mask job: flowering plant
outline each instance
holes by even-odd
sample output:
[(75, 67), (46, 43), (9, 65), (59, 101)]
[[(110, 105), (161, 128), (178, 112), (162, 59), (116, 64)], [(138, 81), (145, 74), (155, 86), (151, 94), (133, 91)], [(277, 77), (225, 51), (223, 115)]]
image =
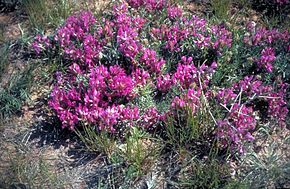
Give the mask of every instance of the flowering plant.
[[(255, 99), (263, 99), (268, 105), (268, 113), (270, 117), (276, 120), (283, 126), (288, 112), (285, 99), (286, 84), (281, 83), (277, 89), (250, 75), (243, 77), (240, 81), (229, 83), (227, 87), (221, 86), (212, 86), (212, 81), (219, 67), (223, 67), (222, 60), (233, 48), (233, 34), (224, 24), (216, 25), (209, 24), (206, 20), (195, 16), (190, 17), (184, 16), (180, 7), (169, 5), (166, 1), (144, 0), (129, 0), (125, 2), (117, 3), (109, 16), (97, 20), (91, 12), (82, 12), (67, 19), (64, 25), (59, 28), (52, 37), (37, 36), (32, 46), (37, 53), (47, 50), (58, 52), (68, 64), (65, 72), (56, 72), (56, 79), (49, 103), (62, 123), (62, 126), (72, 129), (83, 124), (88, 125), (97, 125), (100, 130), (115, 132), (121, 127), (137, 125), (144, 128), (154, 128), (162, 122), (166, 122), (168, 116), (175, 117), (175, 111), (190, 110), (192, 116), (196, 115), (204, 105), (204, 100), (221, 111), (212, 114), (213, 123), (211, 127), (222, 147), (230, 147), (242, 150), (244, 141), (252, 141), (254, 138), (252, 134), (258, 123)], [(259, 69), (264, 69), (267, 73), (277, 69), (273, 66), (278, 56), (273, 47), (267, 46), (277, 40), (289, 40), (289, 34), (272, 30), (267, 34), (254, 27), (248, 27), (251, 33), (245, 36), (244, 41), (246, 45), (260, 45), (264, 47), (261, 51), (261, 56), (255, 57), (255, 62)], [(138, 102), (143, 95), (142, 91), (146, 86), (150, 86), (151, 90), (148, 95), (152, 96), (152, 105), (142, 110)], [(160, 108), (159, 104), (168, 104), (167, 108)], [(142, 12), (151, 15), (147, 17), (142, 16)], [(210, 106), (207, 111), (213, 111)]]

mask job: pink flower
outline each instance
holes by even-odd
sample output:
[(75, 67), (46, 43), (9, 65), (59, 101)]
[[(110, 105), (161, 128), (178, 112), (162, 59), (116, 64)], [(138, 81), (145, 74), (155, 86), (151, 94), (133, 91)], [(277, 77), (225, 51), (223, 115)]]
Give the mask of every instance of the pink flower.
[(174, 19), (178, 18), (182, 16), (182, 11), (179, 7), (175, 6), (170, 6), (167, 8), (167, 12), (168, 18), (173, 19)]
[(218, 132), (216, 134), (221, 144), (225, 147), (229, 146), (232, 148), (239, 150), (241, 152), (243, 152), (243, 143), (246, 141), (250, 141), (254, 140), (254, 138), (251, 134), (251, 132), (255, 129), (256, 123), (255, 117), (254, 117), (252, 108), (251, 107), (247, 107), (243, 105), (239, 105), (235, 103), (225, 119), (223, 120), (218, 120), (218, 127), (216, 132)]
[(268, 113), (270, 116), (278, 121), (279, 125), (283, 127), (287, 125), (285, 123), (287, 115), (288, 114), (287, 103), (283, 98), (283, 94), (275, 93), (274, 92), (269, 95), (269, 96), (270, 97), (265, 99), (267, 100), (269, 105), (268, 112)]
[(148, 79), (150, 78), (150, 74), (146, 71), (142, 69), (138, 68), (134, 71), (133, 70), (132, 76), (134, 80), (136, 86), (142, 86), (146, 84)]
[(121, 114), (121, 120), (125, 121), (126, 120), (131, 120), (129, 121), (138, 120), (140, 116), (139, 115), (139, 109), (136, 107), (132, 108), (128, 107), (126, 107), (122, 109)]
[(193, 65), (195, 64), (186, 65), (178, 64), (177, 70), (176, 71), (173, 77), (174, 84), (175, 83), (179, 82), (181, 86), (186, 89), (187, 87), (188, 89), (190, 85), (195, 82), (198, 82), (198, 75), (197, 68)]
[(160, 76), (156, 79), (157, 83), (157, 89), (163, 92), (167, 92), (170, 88), (172, 86), (173, 82), (169, 74), (167, 74), (165, 75)]
[(275, 2), (281, 5), (286, 4), (290, 3), (289, 2), (289, 0), (274, 0)]
[(156, 108), (152, 107), (151, 107), (147, 109), (143, 115), (142, 114), (140, 121), (142, 122), (140, 123), (144, 128), (148, 128), (153, 126), (159, 122), (157, 121), (161, 121), (160, 120), (161, 115), (159, 113)]
[(79, 65), (75, 63), (74, 63), (68, 68), (73, 72), (71, 73), (77, 74), (81, 74), (82, 73), (81, 69)]
[(162, 67), (165, 63), (166, 62), (162, 59), (159, 59), (157, 56), (156, 51), (152, 50), (148, 48), (145, 48), (141, 51), (143, 51), (143, 55), (140, 58), (140, 62), (141, 62), (147, 67), (149, 71), (153, 72), (158, 73), (160, 72)]
[(198, 110), (200, 106), (200, 102), (201, 90), (199, 89), (196, 90), (192, 88), (188, 89), (187, 93), (180, 97), (175, 97), (172, 102), (171, 107), (174, 109), (183, 109), (185, 108), (186, 110), (189, 109), (191, 113), (192, 114), (194, 115)]
[(274, 62), (276, 58), (275, 56), (275, 52), (273, 48), (270, 47), (266, 47), (268, 48), (263, 49), (261, 53), (261, 57), (258, 59), (257, 63), (260, 68), (265, 68), (268, 72), (272, 72), (273, 67), (272, 64)]

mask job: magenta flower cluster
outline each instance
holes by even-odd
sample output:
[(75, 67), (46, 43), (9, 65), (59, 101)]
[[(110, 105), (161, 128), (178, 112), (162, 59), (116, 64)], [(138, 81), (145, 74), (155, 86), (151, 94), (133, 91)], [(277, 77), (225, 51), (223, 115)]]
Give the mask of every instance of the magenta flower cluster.
[(37, 35), (35, 38), (34, 42), (32, 43), (32, 47), (35, 51), (38, 54), (43, 51), (49, 48), (50, 48), (51, 44), (51, 43), (47, 36), (45, 36)]
[(254, 140), (254, 138), (251, 134), (251, 132), (255, 130), (256, 125), (256, 121), (253, 113), (254, 113), (252, 108), (241, 105), (240, 105), (236, 103), (234, 104), (233, 104), (225, 119), (219, 120), (218, 121), (218, 126), (217, 133), (216, 133), (220, 140), (223, 147), (227, 147), (228, 146), (233, 147), (239, 149), (240, 153), (243, 153), (243, 145), (245, 141), (250, 141)]
[(274, 0), (275, 2), (281, 5), (284, 5), (289, 3), (289, 0)]
[[(62, 127), (72, 129), (81, 125), (97, 125), (99, 129), (114, 132), (121, 127), (137, 125), (144, 128), (152, 128), (162, 122), (166, 122), (168, 116), (175, 116), (176, 110), (187, 111), (189, 110), (194, 117), (203, 105), (201, 98), (206, 98), (207, 102), (218, 106), (224, 113), (218, 117), (214, 128), (216, 135), (222, 147), (230, 147), (242, 150), (243, 142), (253, 140), (252, 133), (255, 129), (257, 123), (254, 99), (260, 98), (268, 103), (268, 115), (284, 126), (286, 117), (288, 111), (284, 100), (286, 85), (281, 83), (279, 92), (270, 86), (265, 85), (259, 80), (253, 77), (247, 77), (227, 88), (222, 89), (210, 86), (212, 79), (219, 66), (218, 58), (226, 51), (232, 47), (232, 33), (224, 25), (211, 25), (204, 19), (194, 16), (189, 18), (182, 15), (182, 10), (178, 7), (169, 5), (167, 1), (147, 0), (128, 0), (127, 3), (123, 2), (115, 5), (109, 18), (96, 19), (91, 12), (82, 12), (78, 15), (70, 16), (51, 38), (44, 36), (37, 36), (32, 46), (38, 54), (46, 50), (55, 51), (65, 59), (68, 66), (66, 72), (56, 72), (56, 79), (49, 103), (62, 123)], [(288, 39), (289, 35), (273, 31), (270, 38), (260, 31), (250, 27), (251, 33), (245, 41), (247, 43), (257, 44), (271, 43), (278, 38), (284, 40)], [(259, 67), (271, 72), (273, 68), (272, 65), (275, 60), (275, 48), (265, 47), (256, 61)], [(153, 102), (157, 106), (151, 106), (145, 109), (141, 109), (138, 102), (145, 86), (152, 89), (151, 94), (154, 100), (159, 95), (160, 99)], [(158, 14), (165, 13), (168, 22), (155, 24), (135, 11), (142, 8), (149, 14)], [(208, 50), (213, 50), (217, 55), (214, 60), (201, 62), (189, 53), (183, 53), (197, 51), (207, 54)], [(168, 109), (160, 111), (158, 104), (166, 95), (170, 96)], [(174, 56), (173, 60), (167, 58), (168, 53)], [(176, 95), (173, 90), (180, 91)]]
[(287, 30), (283, 31), (282, 32), (276, 29), (267, 29), (264, 27), (256, 27), (256, 23), (252, 22), (251, 22), (246, 26), (247, 30), (249, 33), (244, 38), (244, 42), (248, 44), (249, 45), (260, 45), (262, 46), (271, 45), (280, 41), (282, 41), (286, 43), (289, 41), (289, 33)]
[(62, 122), (63, 127), (68, 127), (71, 129), (82, 122), (88, 124), (94, 124), (98, 123), (100, 129), (107, 129), (114, 131), (113, 125), (116, 125), (119, 120), (126, 121), (133, 121), (139, 118), (138, 108), (134, 107), (125, 107), (117, 102), (128, 101), (134, 97), (133, 87), (135, 85), (131, 77), (126, 74), (124, 69), (118, 66), (112, 66), (108, 68), (104, 66), (98, 66), (90, 70), (90, 73), (85, 74), (77, 73), (71, 74), (68, 78), (60, 75), (57, 79), (57, 84), (54, 88), (51, 94), (51, 99), (48, 104), (56, 111), (59, 118)]
[(169, 6), (167, 9), (167, 14), (168, 18), (173, 19), (180, 18), (182, 15), (182, 9), (176, 6)]
[[(256, 126), (257, 122), (255, 116), (258, 116), (257, 112), (254, 112), (254, 100), (257, 99), (264, 101), (268, 104), (268, 116), (277, 121), (283, 128), (285, 125), (285, 120), (287, 116), (288, 111), (286, 102), (284, 98), (287, 86), (287, 85), (281, 83), (279, 92), (275, 92), (272, 86), (267, 85), (263, 85), (261, 81), (257, 79), (253, 76), (246, 76), (245, 78), (237, 83), (235, 83), (232, 87), (219, 90), (215, 96), (220, 104), (222, 105), (227, 113), (225, 118), (217, 120), (218, 124), (217, 135), (222, 140), (222, 145), (226, 146), (230, 144), (232, 148), (233, 147), (237, 147), (242, 153), (243, 147), (243, 141), (252, 141), (254, 138), (251, 133), (253, 132)], [(241, 100), (247, 97), (246, 100)]]
[[(246, 28), (247, 32), (243, 40), (246, 45), (246, 46), (250, 52), (249, 54), (256, 51), (253, 49), (260, 49), (260, 53), (258, 57), (253, 55), (255, 61), (259, 69), (265, 70), (265, 71), (270, 73), (274, 71), (276, 66), (275, 67), (277, 57), (280, 53), (289, 51), (289, 45), (290, 35), (288, 31), (287, 30), (283, 31), (280, 31), (276, 29), (272, 29), (270, 30), (263, 27), (256, 27), (256, 24), (253, 22), (249, 22)], [(284, 56), (286, 55), (281, 55)]]
[(136, 8), (144, 7), (146, 10), (151, 11), (155, 10), (159, 10), (163, 9), (166, 5), (166, 1), (164, 0), (127, 0), (128, 3), (131, 7)]
[[(187, 44), (189, 39), (193, 47), (191, 48), (195, 48), (203, 50), (208, 49), (212, 49), (216, 50), (220, 52), (222, 51), (224, 47), (231, 48), (232, 38), (232, 33), (225, 28), (224, 26), (220, 25), (209, 25), (205, 19), (200, 18), (196, 16), (190, 17), (192, 18), (181, 17), (179, 21), (174, 23), (173, 26), (169, 27), (162, 25), (158, 28), (152, 28), (151, 34), (155, 39), (165, 41), (165, 48), (172, 52), (175, 51), (180, 51), (183, 49), (188, 48)], [(178, 12), (173, 14), (175, 15), (182, 15)], [(168, 16), (172, 17), (173, 15)]]
[(261, 57), (257, 60), (257, 63), (260, 68), (265, 68), (268, 72), (272, 72), (273, 67), (272, 64), (275, 60), (276, 59), (275, 54), (275, 52), (273, 48), (269, 47), (268, 47), (264, 49), (263, 49), (261, 53)]

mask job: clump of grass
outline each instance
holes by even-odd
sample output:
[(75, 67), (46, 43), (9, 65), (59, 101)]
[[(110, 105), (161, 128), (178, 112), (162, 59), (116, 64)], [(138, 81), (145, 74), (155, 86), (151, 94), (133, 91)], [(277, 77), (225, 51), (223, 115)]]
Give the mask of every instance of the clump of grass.
[(95, 127), (91, 126), (83, 126), (82, 129), (76, 130), (74, 131), (85, 145), (87, 150), (90, 151), (100, 153), (107, 155), (109, 161), (116, 162), (127, 162), (128, 168), (129, 170), (134, 172), (134, 175), (140, 175), (146, 171), (145, 167), (149, 167), (156, 159), (160, 153), (161, 148), (160, 144), (156, 143), (156, 138), (154, 141), (150, 136), (140, 129), (136, 127), (132, 127), (125, 135), (124, 143), (120, 144), (117, 149), (117, 142), (121, 142), (120, 140), (118, 141), (112, 135), (105, 131), (97, 131)]
[(28, 99), (29, 95), (29, 91), (32, 85), (33, 81), (33, 71), (35, 67), (35, 65), (31, 65), (27, 67), (22, 71), (19, 71), (19, 72), (12, 75), (9, 81), (4, 87), (3, 89), (0, 89), (0, 114), (5, 117), (9, 116), (17, 112), (21, 109), (21, 106), (26, 99)]
[[(205, 161), (195, 160), (190, 166), (183, 170), (184, 172), (180, 173), (185, 175), (184, 176), (184, 180), (183, 178), (180, 182), (181, 188), (203, 189), (210, 188), (214, 189), (217, 188), (222, 188), (226, 185), (228, 177), (229, 177), (229, 170), (226, 166), (221, 164), (215, 160), (211, 160)], [(184, 170), (191, 170), (191, 173), (187, 172), (186, 174)]]
[(252, 3), (252, 1), (250, 0), (232, 0), (232, 3), (236, 4), (238, 7), (245, 9), (246, 8), (250, 8), (250, 7)]
[(160, 154), (161, 149), (160, 146), (160, 142), (158, 145), (156, 138), (155, 140), (151, 139), (151, 137), (143, 131), (142, 130), (137, 128), (138, 127), (133, 127), (128, 134), (126, 138), (126, 143), (120, 147), (121, 149), (121, 154), (130, 166), (135, 170), (137, 175), (142, 175), (146, 173), (150, 168)]
[(216, 141), (213, 140), (212, 135), (213, 130), (216, 123), (215, 119), (212, 114), (208, 102), (202, 93), (200, 109), (193, 116), (191, 108), (186, 108), (183, 110), (176, 112), (174, 117), (169, 116), (167, 120), (169, 120), (165, 124), (165, 142), (176, 149), (182, 150), (180, 149), (192, 150), (199, 146), (198, 148), (203, 147), (203, 153), (208, 153), (211, 151), (218, 151), (216, 144)]
[(290, 144), (290, 136), (286, 137), (280, 142), (276, 140), (270, 136), (267, 140), (271, 141), (264, 146), (260, 152), (256, 152), (253, 150), (249, 151), (243, 158), (242, 168), (242, 172), (243, 180), (249, 183), (250, 187), (248, 188), (285, 188), (289, 187), (290, 181), (289, 177), (290, 173), (290, 162), (286, 154), (288, 150), (284, 148)]
[(228, 18), (229, 14), (229, 12), (232, 2), (231, 0), (211, 0), (211, 8), (214, 14), (217, 18), (222, 19), (224, 20)]
[(95, 127), (91, 126), (83, 126), (83, 128), (74, 131), (85, 145), (87, 150), (92, 152), (101, 153), (106, 156), (106, 162), (108, 163), (108, 167), (116, 167), (113, 169), (109, 169), (105, 178), (100, 178), (98, 188), (112, 188), (121, 186), (125, 188), (129, 188), (135, 186), (134, 184), (137, 178), (144, 176), (150, 169), (157, 158), (160, 154), (161, 148), (155, 139), (153, 143), (150, 136), (140, 129), (133, 127), (127, 131), (124, 137), (124, 141), (118, 140), (107, 132), (103, 131), (97, 131)]
[(69, 0), (57, 0), (52, 3), (54, 4), (49, 7), (52, 8), (49, 13), (49, 19), (53, 27), (57, 27), (64, 22), (65, 19), (70, 16), (74, 7), (72, 2)]
[(28, 15), (29, 20), (32, 27), (37, 28), (44, 29), (42, 28), (48, 21), (48, 8), (43, 0), (23, 0), (23, 6), (25, 10), (25, 11)]
[[(28, 146), (24, 146), (20, 144), (13, 143), (9, 144), (10, 148), (5, 150), (7, 151), (5, 153), (8, 159), (2, 160), (3, 166), (0, 167), (2, 172), (0, 176), (0, 187), (7, 188), (52, 188), (65, 188), (65, 182), (52, 168), (47, 161), (43, 156), (33, 156)], [(14, 148), (14, 151), (10, 150)]]
[(1, 43), (5, 42), (4, 33), (5, 24), (1, 23), (0, 24), (0, 43)]
[(84, 126), (83, 125), (82, 130), (75, 130), (75, 132), (81, 140), (85, 145), (87, 149), (88, 150), (94, 152), (103, 153), (109, 156), (111, 155), (115, 147), (116, 143), (113, 138), (110, 137), (110, 134), (105, 131), (103, 131), (97, 132), (96, 127), (90, 126)]
[(7, 44), (5, 45), (4, 46), (0, 48), (0, 78), (1, 78), (8, 64), (8, 56), (9, 48)]
[(288, 27), (290, 23), (289, 19), (285, 18), (285, 15), (281, 14), (274, 14), (270, 16), (263, 15), (262, 19), (264, 26), (265, 24), (267, 28), (273, 28), (286, 29), (284, 30), (290, 29), (286, 27)]
[(58, 0), (48, 1), (50, 2), (43, 0), (23, 0), (23, 5), (24, 9), (28, 16), (31, 26), (37, 30), (41, 30), (42, 31), (46, 29), (51, 27), (53, 28), (59, 26), (71, 13), (73, 6), (71, 2), (67, 0)]
[(181, 112), (177, 113), (177, 119), (171, 118), (169, 117), (168, 121), (166, 125), (166, 131), (168, 139), (169, 144), (176, 146), (178, 148), (183, 146), (184, 147), (191, 143), (194, 139), (195, 140), (199, 139), (201, 133), (201, 129), (198, 127), (202, 124), (198, 122), (198, 118), (196, 117), (192, 117), (190, 114), (184, 115)]

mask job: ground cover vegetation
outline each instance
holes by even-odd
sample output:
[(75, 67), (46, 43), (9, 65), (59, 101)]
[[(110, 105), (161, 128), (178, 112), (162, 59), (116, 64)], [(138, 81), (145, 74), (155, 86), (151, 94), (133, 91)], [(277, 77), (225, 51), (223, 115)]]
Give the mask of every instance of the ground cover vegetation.
[[(28, 104), (29, 93), (33, 87), (31, 83), (32, 78), (39, 78), (35, 88), (49, 87), (44, 96), (44, 108), (53, 119), (52, 128), (82, 145), (84, 149), (78, 153), (93, 153), (103, 157), (106, 166), (106, 171), (99, 170), (93, 178), (95, 182), (87, 184), (87, 188), (282, 188), (290, 187), (289, 174), (289, 133), (290, 81), (289, 28), (287, 24), (289, 1), (252, 1), (247, 5), (253, 9), (263, 10), (264, 20), (256, 21), (247, 20), (241, 23), (238, 18), (248, 9), (242, 6), (242, 11), (231, 14), (232, 7), (240, 7), (242, 3), (230, 0), (203, 2), (199, 4), (210, 7), (206, 16), (195, 15), (185, 6), (191, 3), (172, 1), (138, 0), (114, 1), (107, 3), (104, 9), (100, 8), (96, 11), (96, 3), (83, 3), (81, 11), (68, 1), (54, 1), (50, 2), (25, 0), (21, 2), (11, 2), (8, 7), (18, 3), (22, 4), (28, 16), (30, 37), (23, 37), (18, 46), (28, 53), (32, 62), (14, 76), (12, 80), (0, 88), (0, 109), (1, 117), (8, 117), (20, 111), (23, 104)], [(57, 173), (52, 173), (41, 157), (32, 180), (24, 170), (18, 182), (32, 188), (37, 187), (43, 176), (49, 175), (46, 187), (64, 188), (73, 186), (58, 178)], [(11, 49), (8, 43), (2, 46), (0, 68), (0, 74), (5, 73), (8, 62), (8, 54)], [(286, 27), (275, 27), (284, 23)], [(31, 163), (25, 164), (25, 171)], [(50, 5), (55, 9), (47, 9)]]

